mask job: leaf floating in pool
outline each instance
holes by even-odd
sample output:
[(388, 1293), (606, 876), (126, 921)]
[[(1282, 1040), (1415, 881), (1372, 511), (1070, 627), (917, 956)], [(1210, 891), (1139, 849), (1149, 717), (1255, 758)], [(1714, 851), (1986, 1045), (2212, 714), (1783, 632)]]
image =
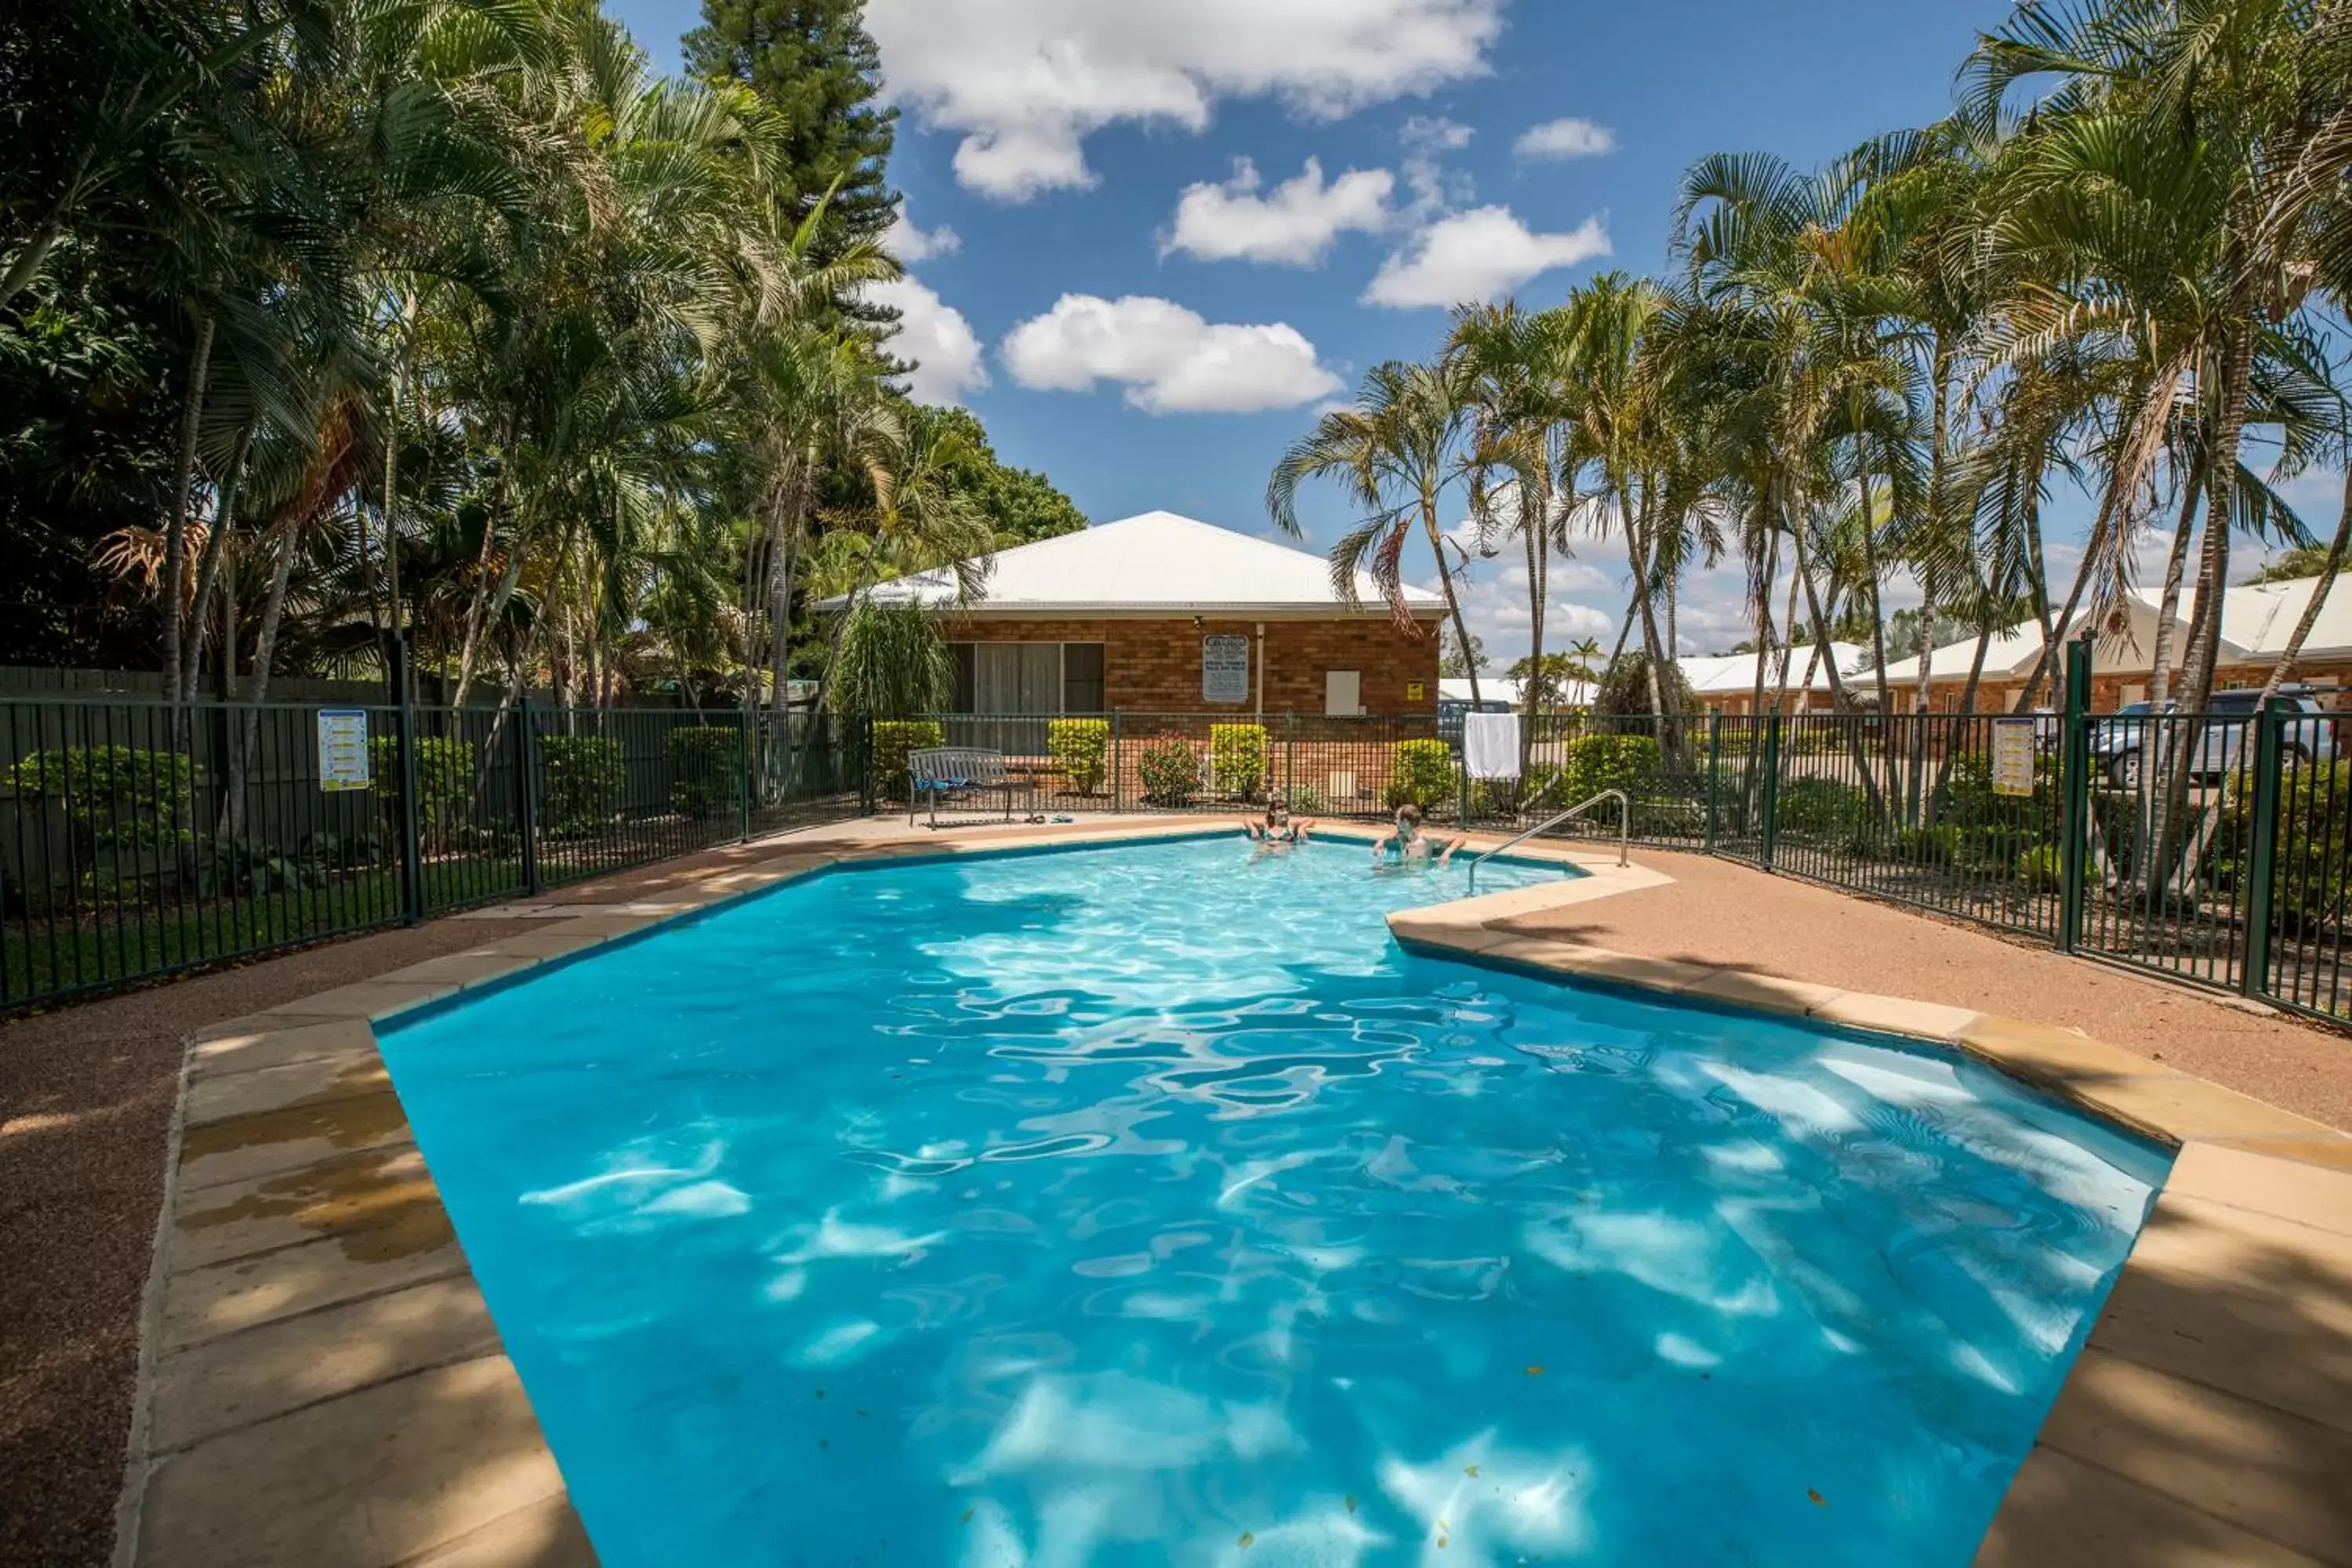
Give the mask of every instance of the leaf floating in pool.
[(1245, 1531), (1238, 1537), (1238, 1546), (1243, 1549), (1247, 1549), (1253, 1545), (1255, 1538), (1254, 1532)]
[(1357, 1510), (1357, 1499), (1350, 1493), (1343, 1499), (1346, 1511), (1352, 1516)]
[(819, 1387), (814, 1390), (814, 1394), (815, 1398), (822, 1400), (826, 1397), (826, 1392), (823, 1387)]
[(976, 1508), (969, 1507), (961, 1514), (959, 1523), (970, 1523), (975, 1515)]
[(1808, 1498), (1815, 1506), (1825, 1506), (1825, 1500), (1817, 1489), (1808, 1489), (1807, 1493)]
[(1526, 1367), (1526, 1376), (1541, 1376), (1546, 1369), (1538, 1363)]
[(1465, 1466), (1464, 1474), (1468, 1477), (1476, 1478), (1479, 1472), (1479, 1467), (1475, 1464)]

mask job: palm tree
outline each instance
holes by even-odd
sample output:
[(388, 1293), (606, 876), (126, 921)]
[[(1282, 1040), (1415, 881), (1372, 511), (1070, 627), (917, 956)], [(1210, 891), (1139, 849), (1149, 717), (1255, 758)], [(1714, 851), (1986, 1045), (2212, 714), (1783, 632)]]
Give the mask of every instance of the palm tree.
[[(1390, 605), (1400, 629), (1417, 636), (1405, 590), (1403, 554), (1416, 530), (1429, 546), (1449, 618), (1463, 647), (1469, 646), (1443, 520), (1446, 496), (1458, 488), (1467, 489), (1475, 464), (1469, 443), (1476, 391), (1471, 369), (1456, 355), (1428, 364), (1387, 361), (1366, 373), (1354, 408), (1327, 412), (1310, 433), (1286, 447), (1269, 479), (1265, 504), (1277, 527), (1294, 538), (1303, 536), (1297, 510), (1297, 489), (1307, 479), (1338, 479), (1359, 515), (1357, 522), (1329, 551), (1333, 584), (1345, 600), (1357, 602), (1359, 573), (1368, 574)], [(1469, 672), (1474, 704), (1481, 700), (1476, 670)]]

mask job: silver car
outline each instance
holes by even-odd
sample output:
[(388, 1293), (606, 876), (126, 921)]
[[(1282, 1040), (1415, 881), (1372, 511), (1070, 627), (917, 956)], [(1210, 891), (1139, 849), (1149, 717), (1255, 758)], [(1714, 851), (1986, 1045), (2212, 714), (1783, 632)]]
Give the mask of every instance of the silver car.
[[(2137, 790), (2143, 774), (2143, 752), (2155, 750), (2178, 704), (2167, 702), (2160, 723), (2151, 704), (2141, 702), (2126, 705), (2113, 717), (2094, 721), (2089, 744), (2094, 764), (2116, 788)], [(2261, 694), (2259, 688), (2215, 691), (2209, 703), (2192, 774), (2209, 783), (2237, 770)], [(2321, 700), (2321, 689), (2289, 684), (2276, 695), (2294, 713), (2313, 715), (2307, 719), (2290, 717), (2284, 737), (2283, 762), (2289, 768), (2315, 761), (2332, 761), (2336, 753), (2336, 718)]]

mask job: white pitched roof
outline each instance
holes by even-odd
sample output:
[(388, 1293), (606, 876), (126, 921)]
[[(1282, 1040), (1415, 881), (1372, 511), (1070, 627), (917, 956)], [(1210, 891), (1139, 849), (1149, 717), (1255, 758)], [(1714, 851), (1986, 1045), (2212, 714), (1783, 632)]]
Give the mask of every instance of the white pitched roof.
[[(1695, 693), (1700, 695), (1753, 693), (1759, 655), (1752, 651), (1745, 654), (1679, 657), (1676, 663)], [(1829, 673), (1821, 661), (1812, 658), (1811, 644), (1790, 649), (1786, 680), (1790, 689), (1830, 690)], [(1828, 647), (1842, 677), (1861, 669), (1869, 651), (1857, 644), (1832, 641)], [(1780, 668), (1778, 650), (1763, 668), (1767, 687), (1774, 687)], [(1812, 673), (1810, 688), (1805, 685), (1808, 668)]]
[[(2271, 664), (2283, 653), (2321, 579), (2316, 576), (2230, 588), (2224, 594), (2222, 611), (2223, 661)], [(2304, 659), (2340, 658), (2352, 653), (2352, 584), (2338, 582), (2330, 589), (2299, 657)]]
[[(2101, 674), (2146, 673), (2152, 665), (2158, 616), (2154, 604), (2136, 594), (2122, 604), (2121, 613), (2099, 637), (2093, 657), (2095, 671)], [(2043, 638), (2038, 622), (2029, 620), (1997, 633), (1988, 643), (1980, 679), (1989, 682), (2021, 679), (2032, 670), (2041, 655)], [(1976, 638), (1970, 637), (1933, 650), (1929, 657), (1929, 681), (1964, 683), (1976, 656)], [(1916, 654), (1888, 662), (1886, 676), (1891, 689), (1918, 680), (1918, 659)], [(2177, 623), (2172, 655), (2177, 663), (2186, 635), (2186, 623)], [(2078, 614), (2075, 628), (2084, 625)]]
[[(1358, 574), (1359, 605), (1350, 607), (1332, 585), (1329, 563), (1320, 555), (1164, 511), (1154, 511), (997, 552), (981, 599), (964, 613), (999, 616), (1093, 614), (1330, 615), (1354, 613), (1385, 616), (1387, 605), (1368, 576)], [(955, 600), (954, 573), (944, 568), (882, 583), (874, 591), (877, 598), (947, 605)], [(1408, 586), (1404, 596), (1416, 614), (1433, 615), (1443, 606), (1439, 595)]]

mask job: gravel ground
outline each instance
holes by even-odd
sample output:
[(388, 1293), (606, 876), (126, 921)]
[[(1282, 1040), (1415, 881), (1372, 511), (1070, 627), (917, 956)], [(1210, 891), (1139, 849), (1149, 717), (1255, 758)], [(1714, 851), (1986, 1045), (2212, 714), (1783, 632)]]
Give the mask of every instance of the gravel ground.
[(1672, 883), (1507, 922), (1512, 931), (1631, 952), (1733, 966), (1775, 976), (1952, 1005), (2081, 1031), (2339, 1129), (2352, 1131), (2352, 1039), (2327, 1026), (1990, 934), (1983, 931), (1695, 854), (1641, 850), (1635, 859), (1677, 879)]
[[(387, 931), (0, 1025), (0, 1564), (99, 1568), (109, 1563), (136, 1367), (139, 1317), (162, 1191), (163, 1153), (186, 1031), (488, 941), (529, 922), (466, 919)], [(1635, 952), (1721, 963), (1853, 989), (1896, 994), (2070, 1026), (2341, 1128), (2352, 1129), (2352, 1046), (2342, 1035), (1921, 916), (1702, 857), (1647, 850), (1641, 857), (1678, 881), (1512, 923), (1515, 930)], [(774, 855), (772, 843), (718, 850), (560, 889), (541, 902), (603, 902), (650, 897), (700, 876)], [(793, 847), (822, 847), (836, 836), (821, 829), (796, 837)]]

